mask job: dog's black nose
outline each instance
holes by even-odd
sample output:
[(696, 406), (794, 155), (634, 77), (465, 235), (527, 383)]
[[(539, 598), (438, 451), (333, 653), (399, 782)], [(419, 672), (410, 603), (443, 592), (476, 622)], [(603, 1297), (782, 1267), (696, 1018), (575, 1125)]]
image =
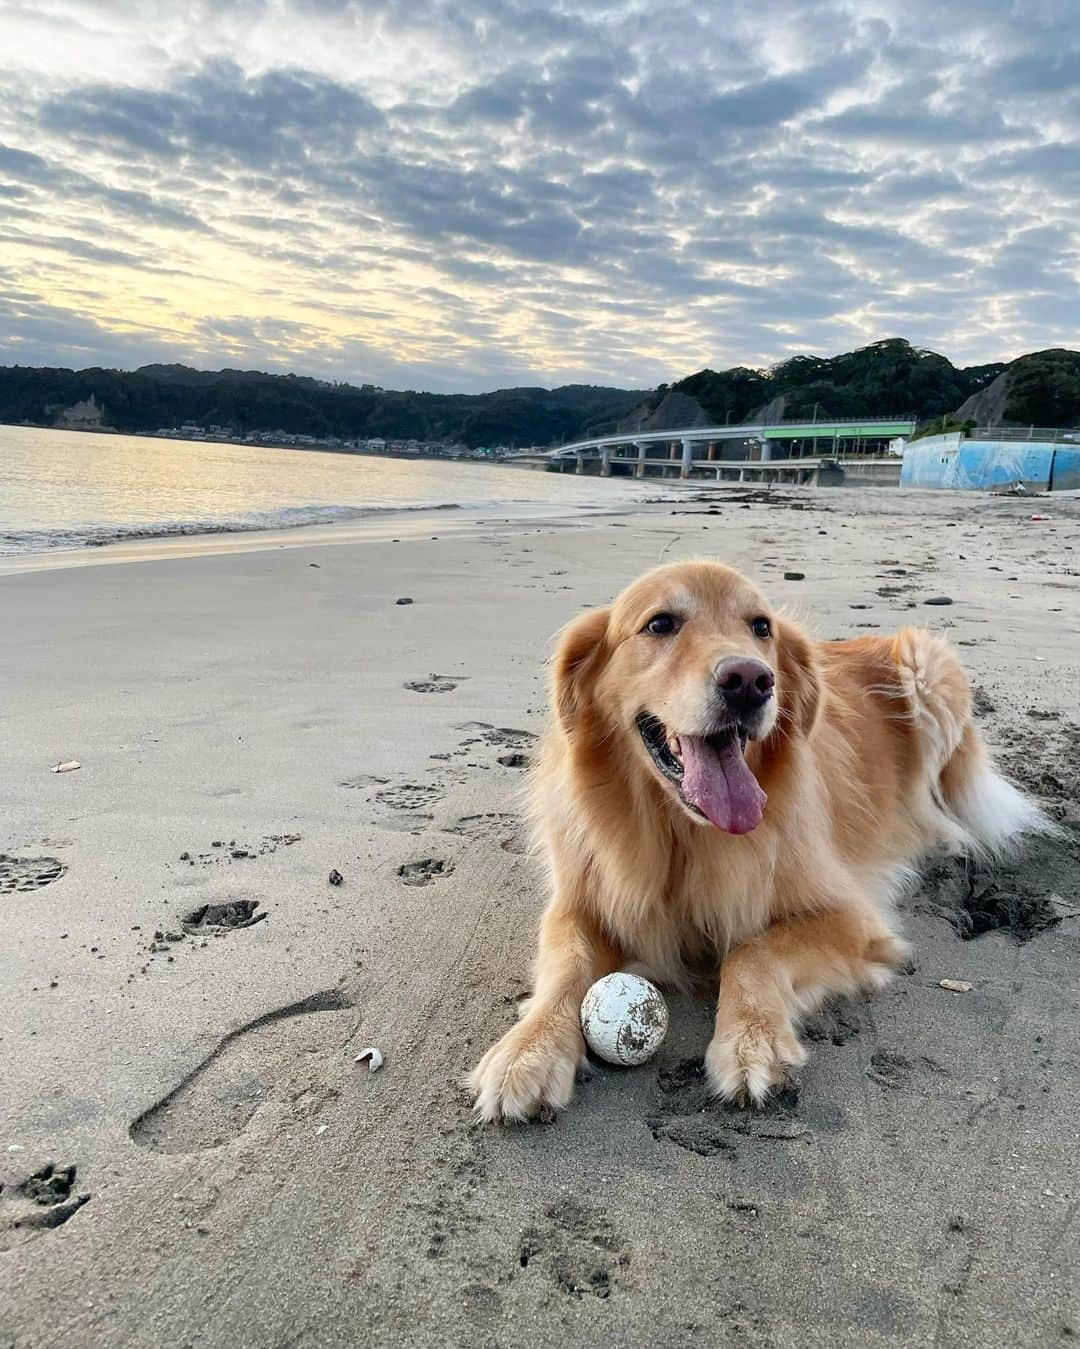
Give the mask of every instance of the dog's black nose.
[(763, 706), (773, 694), (775, 679), (773, 672), (763, 661), (752, 658), (733, 657), (720, 661), (715, 671), (715, 678), (722, 696), (730, 712), (739, 717), (751, 714)]

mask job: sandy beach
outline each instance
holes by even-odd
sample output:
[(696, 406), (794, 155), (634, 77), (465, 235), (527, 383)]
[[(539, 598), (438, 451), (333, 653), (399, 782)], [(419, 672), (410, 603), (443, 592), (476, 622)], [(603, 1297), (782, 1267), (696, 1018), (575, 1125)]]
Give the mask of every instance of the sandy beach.
[[(493, 512), (108, 547), (5, 561), (0, 580), (4, 816), (0, 831), (5, 976), (0, 985), (0, 1273), (2, 1346), (695, 1346), (1050, 1345), (1080, 1335), (1080, 984), (1080, 502), (1071, 494), (1029, 500), (942, 493), (785, 489), (768, 496), (729, 489), (615, 515), (503, 521)], [(511, 1019), (527, 983), (543, 883), (519, 822), (525, 766), (545, 713), (544, 658), (556, 628), (658, 561), (705, 553), (739, 566), (826, 639), (920, 624), (948, 632), (974, 676), (981, 727), (1006, 767), (1066, 828), (995, 873), (938, 864), (903, 906), (914, 966), (881, 996), (835, 1004), (809, 1023), (811, 1061), (784, 1097), (757, 1114), (707, 1103), (700, 1066), (711, 1023), (707, 1004), (672, 998), (670, 1035), (654, 1062), (630, 1072), (600, 1066), (556, 1124), (476, 1129), (459, 1079)], [(377, 1074), (353, 1060), (369, 1044), (386, 1056)]]

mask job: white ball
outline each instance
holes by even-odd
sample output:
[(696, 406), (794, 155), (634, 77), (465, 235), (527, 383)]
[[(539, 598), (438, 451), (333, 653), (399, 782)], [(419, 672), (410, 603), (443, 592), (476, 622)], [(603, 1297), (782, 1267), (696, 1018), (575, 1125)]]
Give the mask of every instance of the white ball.
[(649, 1060), (664, 1041), (668, 1027), (668, 1011), (661, 993), (651, 982), (637, 975), (617, 971), (602, 978), (589, 987), (581, 1006), (581, 1026), (589, 1047), (596, 1055), (610, 1063), (626, 1066), (637, 1066)]

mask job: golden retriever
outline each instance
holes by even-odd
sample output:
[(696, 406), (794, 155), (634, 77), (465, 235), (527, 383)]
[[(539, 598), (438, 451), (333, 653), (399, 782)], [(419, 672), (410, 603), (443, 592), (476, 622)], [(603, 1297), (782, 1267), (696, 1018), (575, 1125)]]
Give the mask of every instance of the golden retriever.
[(668, 987), (687, 988), (703, 970), (720, 984), (713, 1036), (705, 1055), (707, 1080), (715, 1096), (760, 1104), (790, 1068), (807, 1060), (797, 1029), (799, 1018), (829, 994), (882, 986), (907, 956), (892, 904), (920, 858), (937, 849), (994, 851), (1023, 831), (1048, 827), (1036, 806), (995, 772), (972, 723), (969, 679), (944, 639), (910, 627), (893, 636), (820, 643), (774, 611), (753, 584), (726, 565), (697, 561), (663, 566), (630, 585), (609, 608), (582, 613), (561, 633), (551, 666), (552, 717), (533, 778), (533, 806), (550, 872), (552, 895), (541, 924), (533, 990), (513, 1028), (488, 1051), (470, 1077), (479, 1119), (518, 1120), (567, 1105), (585, 1051), (578, 1015), (584, 992), (601, 975), (634, 964)]

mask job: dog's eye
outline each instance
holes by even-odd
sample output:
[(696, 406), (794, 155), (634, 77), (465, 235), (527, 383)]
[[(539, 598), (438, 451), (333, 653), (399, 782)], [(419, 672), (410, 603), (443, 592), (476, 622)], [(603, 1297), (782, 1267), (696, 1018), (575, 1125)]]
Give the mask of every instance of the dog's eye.
[(751, 620), (750, 626), (755, 636), (763, 640), (771, 637), (772, 633), (771, 623), (767, 617), (759, 616)]
[(665, 612), (654, 615), (646, 624), (644, 630), (654, 636), (666, 636), (677, 632), (681, 622), (673, 615)]

